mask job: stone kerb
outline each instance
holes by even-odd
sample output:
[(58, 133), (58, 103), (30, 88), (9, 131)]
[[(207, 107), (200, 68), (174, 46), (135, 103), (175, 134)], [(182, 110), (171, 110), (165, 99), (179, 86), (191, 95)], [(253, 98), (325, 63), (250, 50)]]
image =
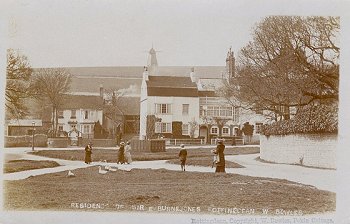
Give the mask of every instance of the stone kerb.
[(295, 164), (321, 168), (329, 168), (336, 169), (336, 158), (337, 136), (336, 134), (293, 134), (289, 135), (272, 135), (270, 136), (260, 135), (260, 158), (266, 161), (278, 163)]

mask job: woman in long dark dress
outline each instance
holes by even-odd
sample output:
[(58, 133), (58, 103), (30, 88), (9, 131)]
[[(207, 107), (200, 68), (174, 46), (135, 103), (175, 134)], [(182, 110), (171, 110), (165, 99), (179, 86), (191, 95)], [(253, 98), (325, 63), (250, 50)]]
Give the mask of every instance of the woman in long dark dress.
[(224, 153), (225, 145), (224, 145), (222, 140), (218, 140), (217, 149), (216, 147), (215, 153), (217, 156), (216, 168), (215, 172), (225, 172), (225, 158)]
[(125, 162), (124, 150), (125, 144), (124, 142), (121, 142), (120, 145), (118, 152), (118, 158), (117, 163), (119, 163), (124, 164)]
[(91, 158), (92, 150), (92, 144), (90, 141), (87, 146), (85, 148), (85, 162), (86, 164), (90, 164), (92, 161), (92, 156)]

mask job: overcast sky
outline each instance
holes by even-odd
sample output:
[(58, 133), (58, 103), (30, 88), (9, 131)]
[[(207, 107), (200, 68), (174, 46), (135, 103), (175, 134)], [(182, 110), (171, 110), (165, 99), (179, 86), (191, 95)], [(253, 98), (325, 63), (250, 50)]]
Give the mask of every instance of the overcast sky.
[[(227, 0), (205, 1), (201, 0), (195, 1), (163, 1), (141, 0), (129, 1), (87, 0), (65, 1), (27, 0), (29, 1), (16, 1), (7, 6), (11, 8), (8, 15), (8, 47), (19, 49), (28, 57), (33, 67), (80, 66), (101, 66), (146, 65), (147, 59), (147, 52), (153, 45), (155, 49), (161, 51), (157, 54), (159, 65), (224, 65), (227, 51), (231, 45), (235, 53), (249, 41), (251, 32), (256, 22), (268, 15), (336, 15), (340, 5), (330, 3), (333, 1), (309, 1), (305, 3), (293, 1), (232, 1)], [(312, 2), (317, 2), (317, 7), (313, 7)]]

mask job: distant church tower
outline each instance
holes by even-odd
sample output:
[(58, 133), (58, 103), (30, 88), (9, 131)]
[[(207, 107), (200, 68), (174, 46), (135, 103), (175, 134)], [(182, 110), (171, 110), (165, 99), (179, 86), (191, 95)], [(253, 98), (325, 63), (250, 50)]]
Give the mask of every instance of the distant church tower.
[(147, 64), (149, 75), (157, 75), (158, 71), (158, 64), (156, 54), (156, 52), (153, 47), (152, 47), (149, 52), (148, 60), (148, 64)]
[(226, 63), (226, 78), (230, 83), (230, 81), (235, 75), (235, 59), (234, 54), (231, 48), (231, 46), (227, 54)]

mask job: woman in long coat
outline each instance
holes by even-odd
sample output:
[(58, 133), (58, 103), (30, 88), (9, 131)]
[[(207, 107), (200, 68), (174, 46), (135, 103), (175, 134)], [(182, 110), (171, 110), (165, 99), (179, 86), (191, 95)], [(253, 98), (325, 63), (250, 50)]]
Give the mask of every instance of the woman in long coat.
[(216, 147), (215, 153), (217, 156), (216, 168), (215, 172), (225, 172), (225, 158), (224, 153), (225, 145), (224, 145), (222, 140), (218, 140), (217, 149)]
[(118, 153), (118, 157), (117, 162), (118, 163), (124, 164), (125, 162), (125, 158), (124, 154), (125, 148), (124, 149), (125, 144), (126, 143), (122, 142), (121, 141)]
[(87, 146), (85, 148), (85, 162), (86, 164), (90, 164), (92, 161), (92, 156), (91, 158), (92, 150), (92, 144), (90, 141)]
[(125, 147), (124, 155), (126, 163), (130, 164), (132, 162), (131, 155), (131, 149), (130, 142), (128, 141)]

